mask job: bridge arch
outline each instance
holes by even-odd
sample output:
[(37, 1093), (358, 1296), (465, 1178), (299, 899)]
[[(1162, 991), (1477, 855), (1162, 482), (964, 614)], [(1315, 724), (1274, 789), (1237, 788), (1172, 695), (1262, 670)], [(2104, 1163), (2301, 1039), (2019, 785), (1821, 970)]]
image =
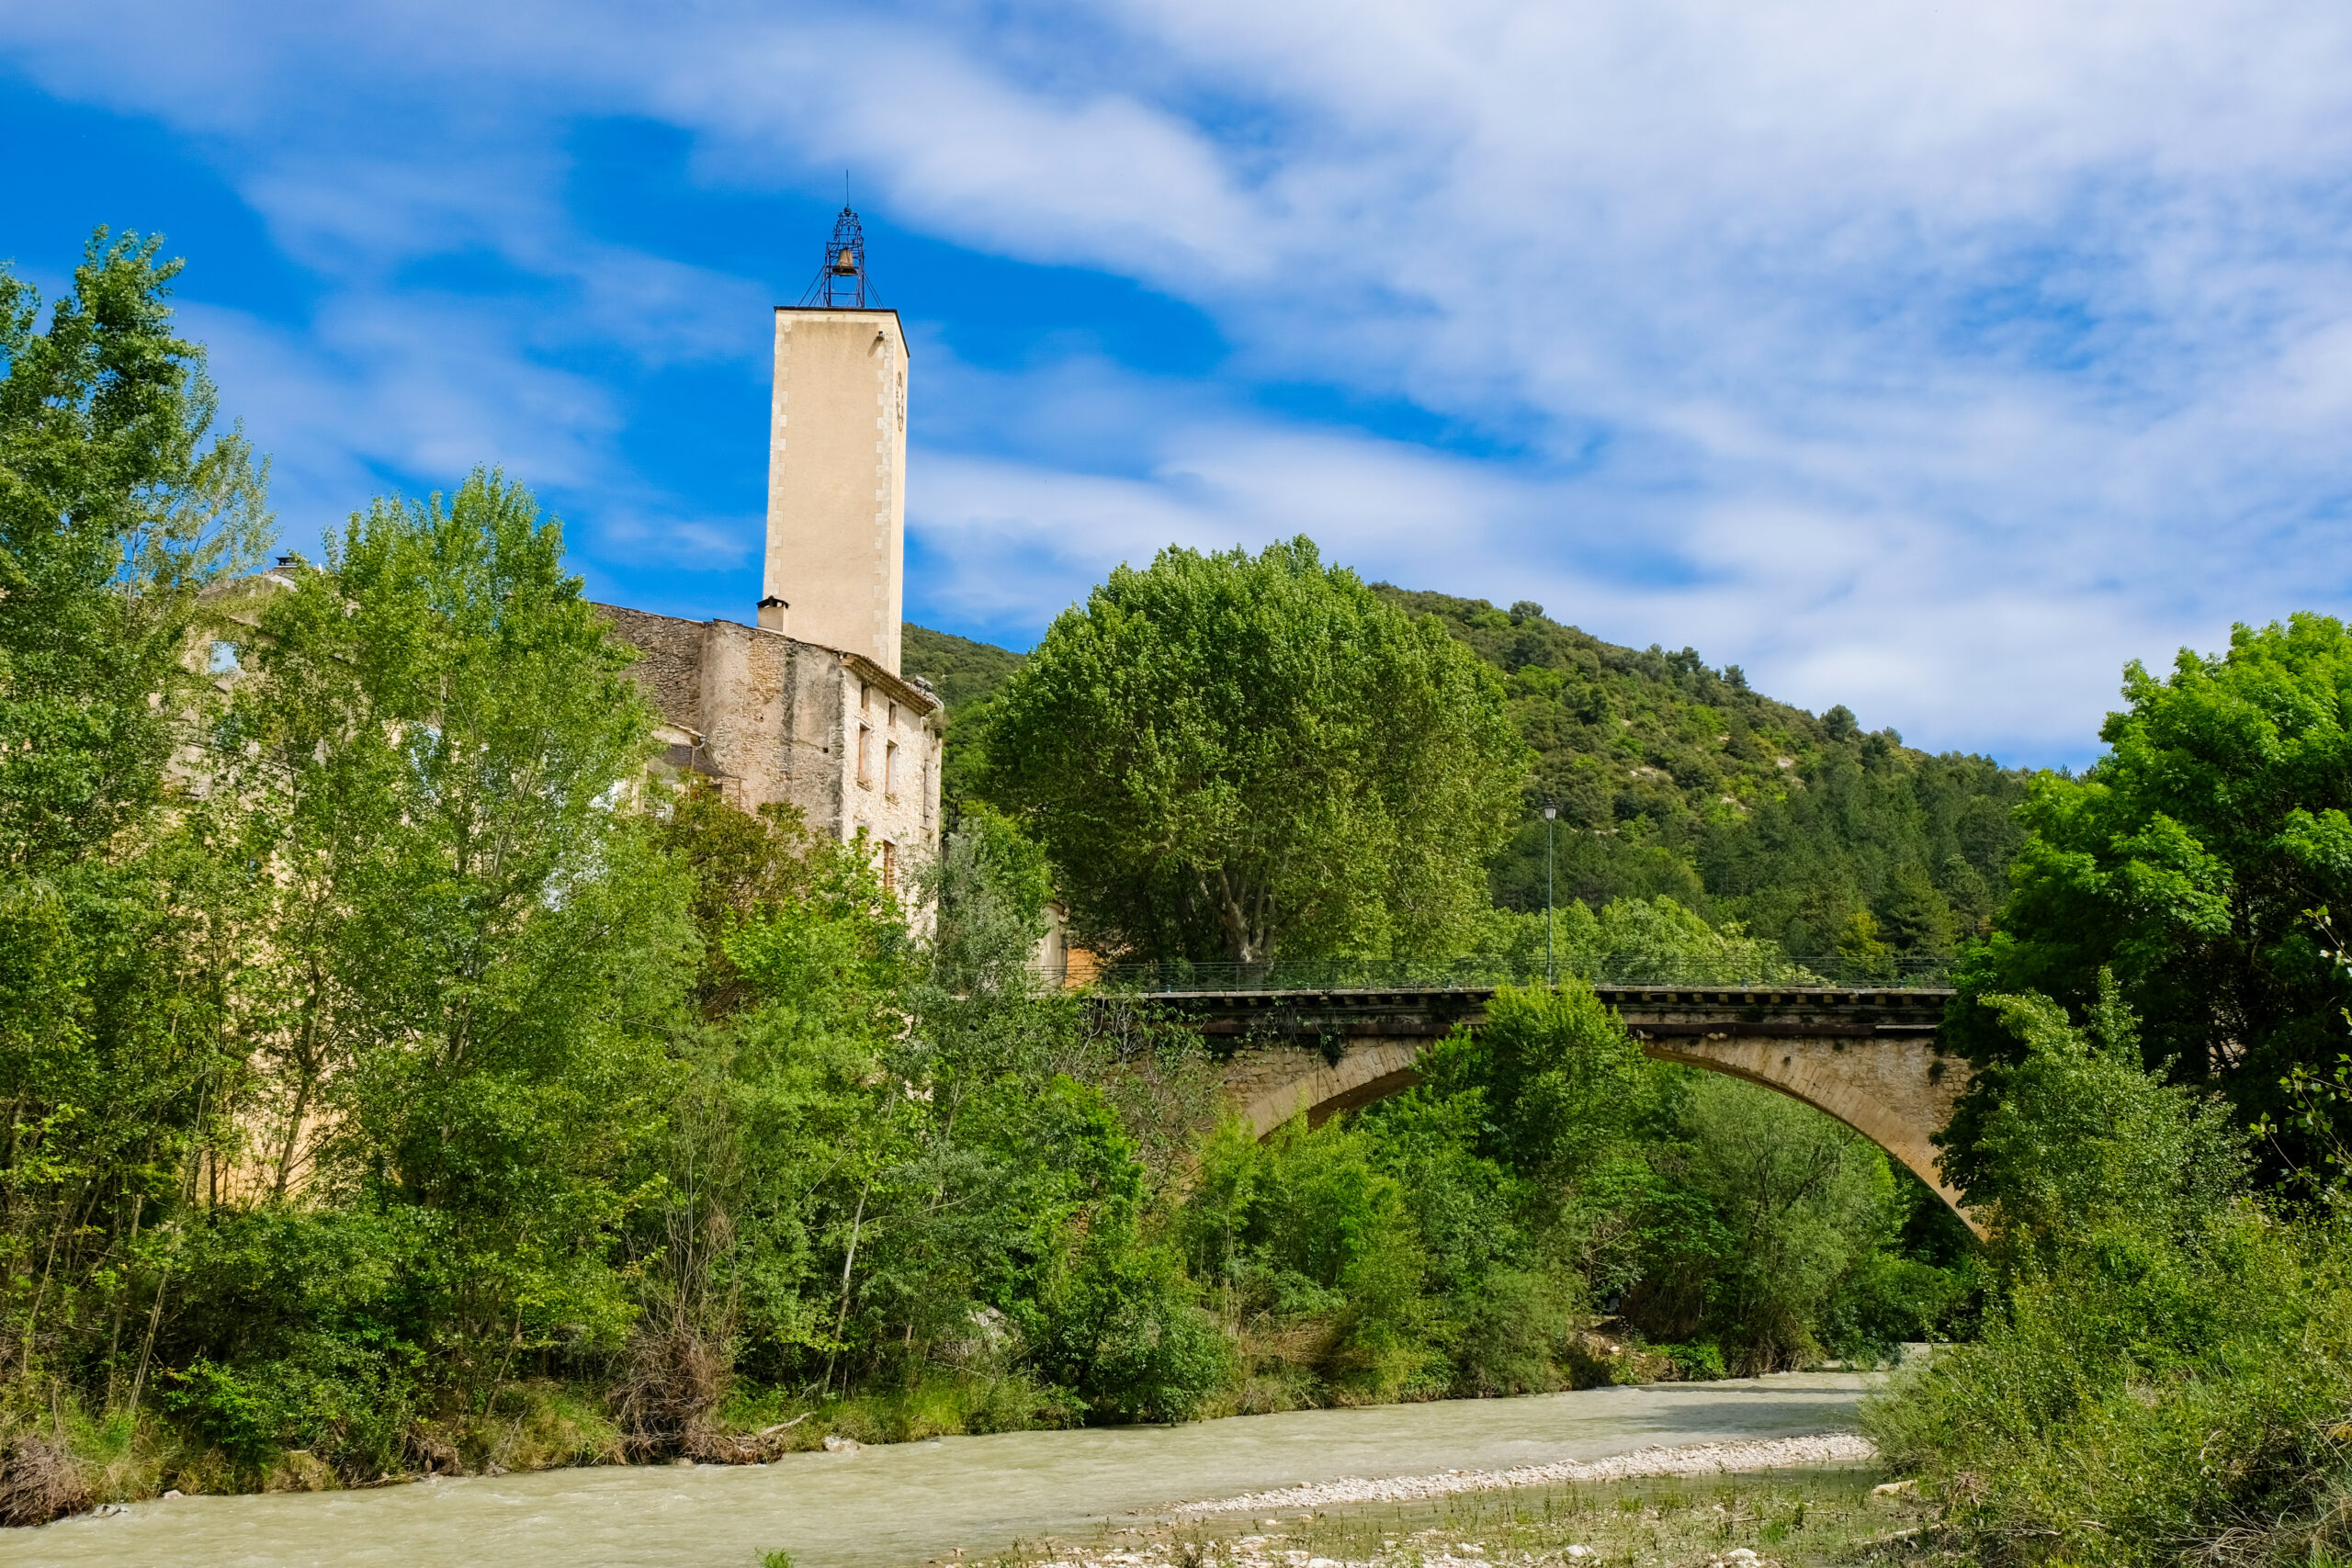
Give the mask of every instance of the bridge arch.
[[(1596, 994), (1617, 1011), (1647, 1055), (1745, 1079), (1795, 1099), (1851, 1128), (1927, 1184), (1974, 1233), (1984, 1232), (1936, 1169), (1933, 1135), (1945, 1125), (1970, 1077), (1966, 1063), (1939, 1054), (1935, 1038), (1949, 991), (1604, 987)], [(1313, 1124), (1403, 1091), (1419, 1080), (1415, 1065), (1420, 1048), (1460, 1025), (1479, 1026), (1490, 990), (1442, 992), (1268, 993), (1165, 998), (1194, 1013), (1204, 1034), (1238, 1036), (1225, 1070), (1228, 1099), (1243, 1120), (1261, 1138), (1303, 1111)]]

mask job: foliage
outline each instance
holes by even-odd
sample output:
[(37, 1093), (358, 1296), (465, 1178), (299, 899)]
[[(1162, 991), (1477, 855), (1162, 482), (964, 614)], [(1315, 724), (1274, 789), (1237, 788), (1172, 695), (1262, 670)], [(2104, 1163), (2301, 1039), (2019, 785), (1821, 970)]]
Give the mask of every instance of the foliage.
[(1067, 611), (998, 696), (989, 738), (989, 794), (1018, 816), (1052, 858), (1079, 936), (1104, 953), (1266, 961), (1279, 949), (1297, 956), (1448, 953), (1485, 899), (1483, 865), (1500, 835), (1524, 766), (1524, 750), (1503, 718), (1497, 681), (1432, 624), (1401, 615), (1299, 538), (1250, 556), (1165, 550), (1147, 570), (1119, 568), (1081, 609)]
[[(678, 1454), (741, 1461), (840, 1431), (880, 1437), (1066, 1421), (1179, 1420), (1212, 1408), (1543, 1389), (1623, 1373), (1589, 1332), (1604, 1305), (1634, 1317), (1675, 1269), (1706, 1280), (1677, 1360), (1695, 1374), (1757, 1361), (1750, 1319), (1784, 1324), (1770, 1356), (1875, 1333), (1922, 1293), (1886, 1238), (1825, 1197), (1886, 1176), (1829, 1135), (1717, 1115), (1680, 1073), (1650, 1065), (1588, 992), (1506, 994), (1488, 1034), (1432, 1051), (1422, 1089), (1366, 1113), (1258, 1142), (1216, 1123), (1219, 1073), (1193, 1034), (1139, 998), (1044, 990), (1028, 961), (1091, 831), (1135, 851), (1118, 874), (1067, 889), (1084, 919), (1182, 950), (1412, 954), (1535, 941), (1534, 916), (1487, 909), (1485, 873), (1525, 761), (1495, 675), (1430, 618), (1415, 621), (1296, 541), (1257, 557), (1168, 555), (1071, 615), (995, 701), (988, 788), (961, 794), (937, 861), (887, 886), (865, 838), (835, 842), (777, 807), (746, 814), (709, 781), (661, 777), (632, 658), (564, 569), (561, 528), (519, 487), (480, 470), (447, 498), (375, 502), (308, 561), (243, 577), (263, 528), (258, 466), (235, 434), (215, 439), (198, 352), (170, 337), (153, 246), (99, 243), (44, 334), (22, 287), (3, 279), (8, 374), (0, 411), (0, 1087), (11, 1108), (0, 1186), (0, 1489), (199, 1490)], [(1791, 973), (1774, 946), (1658, 898), (1562, 912), (1561, 964), (1696, 976)], [(969, 721), (1010, 654), (912, 638)], [(1784, 1160), (1765, 1176), (1708, 1155), (1715, 1138)]]
[[(1794, 1101), (1724, 1077), (1707, 1076), (1690, 1084), (1681, 1116), (1679, 1145), (1662, 1164), (1705, 1209), (1713, 1221), (1677, 1238), (1688, 1250), (1681, 1269), (1668, 1270), (1640, 1312), (1660, 1337), (1679, 1339), (1702, 1332), (1723, 1349), (1725, 1363), (1738, 1372), (1799, 1366), (1820, 1355), (1835, 1306), (1848, 1308), (1834, 1323), (1849, 1337), (1839, 1350), (1886, 1350), (1889, 1339), (1927, 1337), (1943, 1303), (1939, 1292), (1903, 1322), (1901, 1286), (1883, 1277), (1908, 1262), (1910, 1273), (1928, 1266), (1889, 1256), (1902, 1217), (1894, 1175), (1883, 1155), (1850, 1131)], [(1864, 1291), (1894, 1297), (1894, 1302), (1850, 1303)]]
[(706, 1016), (722, 1016), (739, 1009), (746, 998), (745, 982), (727, 953), (726, 942), (744, 915), (814, 893), (821, 885), (837, 890), (857, 880), (854, 866), (816, 841), (798, 812), (783, 804), (766, 804), (751, 814), (730, 807), (717, 783), (688, 774), (651, 829), (656, 847), (686, 875), (691, 890), (689, 911), (700, 941), (702, 967), (695, 987), (695, 998)]
[(2110, 1225), (2174, 1245), (2186, 1244), (2247, 1184), (2246, 1138), (2222, 1101), (2164, 1084), (2141, 1067), (2138, 1028), (2111, 974), (2100, 974), (2098, 997), (2078, 1030), (2055, 1003), (2036, 994), (1982, 998), (2025, 1047), (2021, 1060), (1988, 1071), (1994, 1105), (1979, 1122), (1972, 1144), (1953, 1146), (1940, 1163), (2006, 1248), (2042, 1247), (2087, 1224)]
[[(1840, 952), (1859, 929), (1893, 954), (1949, 958), (1962, 940), (1985, 930), (2023, 830), (2011, 818), (2030, 776), (1977, 756), (1931, 756), (1903, 746), (1892, 729), (1865, 735), (1843, 706), (1818, 716), (1753, 693), (1737, 669), (1710, 670), (1695, 651), (1637, 650), (1607, 644), (1521, 603), (1506, 612), (1485, 602), (1374, 584), (1369, 591), (1417, 617), (1432, 617), (1502, 677), (1506, 711), (1537, 759), (1513, 829), (1492, 863), (1493, 900), (1509, 910), (1541, 910), (1546, 892), (1544, 807), (1560, 808), (1554, 845), (1555, 903), (1592, 908), (1665, 897), (1803, 955)], [(909, 626), (909, 668), (956, 684), (949, 793), (960, 800), (989, 794), (987, 762), (996, 694), (1022, 656)]]
[[(2035, 989), (2071, 1008), (2093, 1003), (2101, 969), (2112, 970), (2122, 999), (2142, 1021), (2145, 1059), (2223, 1089), (2245, 1116), (2290, 1112), (2278, 1080), (2335, 1055), (2342, 988), (2307, 913), (2352, 899), (2352, 739), (2343, 705), (2352, 675), (2352, 637), (2337, 620), (2307, 615), (2261, 628), (2235, 627), (2227, 652), (2207, 658), (2184, 649), (2162, 681), (2136, 662), (2126, 668), (2123, 709), (2109, 715), (2100, 731), (2109, 750), (2086, 775), (2038, 782), (2020, 815), (2030, 835), (2016, 864), (1998, 933), (1966, 971), (1963, 988), (1978, 995)], [(2014, 1054), (2014, 1042), (1987, 1010), (1977, 1010), (1968, 1043), (1982, 1062)], [(2314, 1145), (2289, 1128), (2274, 1168), (2308, 1161)]]
[(1580, 988), (1499, 993), (1480, 1035), (1452, 1040), (1430, 1055), (1421, 1095), (1466, 1100), (1481, 1122), (1483, 1152), (1537, 1188), (1548, 1241), (1622, 1315), (1659, 1341), (1707, 1343), (1736, 1370), (1755, 1371), (1800, 1364), (1823, 1353), (1883, 1354), (1897, 1340), (1930, 1335), (1966, 1295), (1967, 1282), (1930, 1260), (1902, 1256), (1896, 1235), (1911, 1205), (1935, 1200), (1855, 1134), (1767, 1089), (1646, 1060), (1613, 1017)]
[(44, 332), (36, 332), (40, 302), (32, 289), (0, 267), (0, 866), (33, 877), (89, 858), (157, 804), (175, 721), (198, 684), (179, 661), (198, 620), (200, 590), (250, 561), (266, 536), (266, 473), (240, 432), (212, 435), (217, 402), (198, 345), (171, 336), (167, 296), (181, 264), (157, 261), (161, 241), (97, 231)]
[(377, 503), (331, 543), (328, 570), (274, 573), (232, 604), (241, 676), (215, 731), (220, 796), (237, 807), (227, 850), (252, 876), (218, 911), (241, 955), (229, 972), (236, 1126), (252, 1139), (215, 1154), (200, 1222), (188, 1233), (179, 1309), (160, 1323), (159, 1348), (174, 1364), (167, 1401), (248, 1469), (275, 1449), (304, 1447), (356, 1473), (397, 1464), (413, 1418), (567, 1355), (619, 1345), (633, 1314), (614, 1251), (618, 1224), (640, 1201), (670, 1079), (662, 1053), (695, 953), (684, 883), (618, 802), (643, 773), (650, 720), (600, 618), (561, 569), (561, 533), (519, 489), (479, 472), (447, 502)]
[(1555, 974), (1618, 983), (1672, 982), (1698, 984), (1816, 983), (1773, 942), (1750, 936), (1736, 922), (1717, 928), (1673, 898), (1661, 895), (1651, 897), (1620, 897), (1598, 908), (1571, 902), (1550, 914), (1498, 908), (1487, 911), (1474, 927), (1475, 952), (1504, 960), (1512, 973), (1542, 975), (1548, 945)]
[(1241, 1345), (1248, 1383), (1241, 1404), (1566, 1388), (1609, 1373), (1589, 1340), (1603, 1312), (1650, 1339), (1684, 1376), (1772, 1371), (1834, 1355), (1883, 1358), (1900, 1341), (1935, 1335), (1969, 1303), (1972, 1271), (1906, 1252), (1900, 1235), (1917, 1201), (1939, 1201), (1861, 1139), (1817, 1113), (1757, 1087), (1651, 1062), (1589, 991), (1571, 982), (1557, 991), (1500, 990), (1479, 1033), (1460, 1033), (1423, 1053), (1417, 1089), (1316, 1129), (1295, 1122), (1261, 1145), (1230, 1125), (1207, 1143), (1182, 1223), (1187, 1262)]
[(903, 622), (901, 629), (901, 669), (908, 677), (928, 681), (944, 705), (942, 806), (952, 824), (978, 797), (977, 786), (985, 765), (987, 735), (998, 690), (1023, 661), (1021, 655), (1001, 648)]
[(2109, 981), (2083, 1028), (2046, 998), (2020, 995), (1993, 1000), (2023, 1049), (1969, 1165), (1972, 1192), (1988, 1193), (2009, 1288), (1987, 1312), (1979, 1342), (1950, 1350), (1866, 1411), (1866, 1424), (1894, 1463), (1918, 1468), (1941, 1493), (1962, 1543), (1985, 1562), (2173, 1563), (2335, 1561), (2352, 1546), (2343, 1461), (2343, 1412), (2352, 1401), (2352, 1235), (2340, 1210), (2283, 1220), (2244, 1197), (2247, 1148), (2208, 1098), (2140, 1067), (2133, 1023)]
[(224, 1088), (236, 1066), (222, 1045), (218, 940), (205, 915), (234, 875), (213, 853), (214, 811), (177, 792), (169, 761), (188, 721), (201, 718), (214, 694), (181, 660), (208, 620), (205, 590), (251, 561), (267, 535), (264, 470), (239, 433), (212, 433), (216, 404), (199, 346), (172, 336), (166, 297), (179, 264), (158, 261), (158, 243), (97, 232), (43, 332), (34, 291), (0, 267), (0, 1090), (9, 1108), (0, 1180), (0, 1428), (17, 1410), (60, 1406), (55, 1379), (85, 1371), (110, 1391), (139, 1388), (148, 1363), (141, 1328), (206, 1147), (225, 1134)]
[(958, 1419), (1031, 1421), (1040, 1406), (1063, 1417), (1179, 1419), (1223, 1376), (1224, 1350), (1151, 1226), (1151, 1197), (1168, 1182), (1170, 1111), (1178, 1135), (1199, 1116), (1209, 1089), (1198, 1056), (1142, 1019), (1107, 1023), (1067, 995), (1040, 993), (1027, 965), (1046, 891), (1039, 857), (1001, 818), (970, 813), (914, 894), (937, 918), (929, 942), (917, 946), (862, 843), (827, 844), (706, 800), (669, 823), (673, 852), (714, 872), (751, 858), (718, 850), (759, 836), (799, 857), (800, 875), (731, 879), (716, 898), (719, 949), (741, 1001), (681, 1042), (690, 1077), (676, 1107), (660, 1227), (642, 1231), (654, 1282), (636, 1346), (641, 1439), (658, 1449), (724, 1448), (712, 1425), (735, 1377), (831, 1397), (922, 1385), (944, 1368), (1039, 1386), (1017, 1415)]
[(1317, 1372), (1337, 1392), (1360, 1398), (1393, 1398), (1423, 1382), (1434, 1368), (1421, 1291), (1427, 1262), (1400, 1182), (1376, 1164), (1376, 1141), (1366, 1133), (1341, 1126), (1310, 1132), (1302, 1118), (1261, 1145), (1238, 1126), (1229, 1125), (1204, 1148), (1197, 1189), (1185, 1222), (1188, 1260), (1195, 1276), (1218, 1292), (1221, 1317), (1237, 1332), (1313, 1324)]
[(1865, 734), (1842, 705), (1817, 716), (1756, 694), (1736, 666), (1714, 671), (1692, 650), (1635, 649), (1606, 644), (1522, 603), (1505, 612), (1486, 602), (1375, 585), (1374, 591), (1416, 615), (1438, 616), (1450, 633), (1504, 674), (1511, 719), (1537, 753), (1520, 824), (1494, 868), (1495, 900), (1510, 908), (1541, 909), (1544, 887), (1544, 804), (1557, 807), (1555, 897), (1600, 908), (1623, 897), (1667, 895), (1716, 920), (1736, 920), (1796, 955), (1831, 953), (1855, 916), (1868, 914), (1900, 952), (1942, 956), (1989, 916), (2020, 832), (2008, 819), (2027, 777), (1982, 757), (1918, 753), (1891, 729)]
[[(694, 952), (684, 888), (617, 801), (645, 768), (650, 717), (600, 618), (561, 568), (561, 533), (518, 488), (479, 471), (447, 502), (380, 503), (352, 519), (323, 572), (306, 572), (256, 610), (250, 679), (241, 683), (221, 736), (225, 750), (254, 758), (244, 775), (252, 857), (273, 873), (272, 958), (252, 1027), (276, 1137), (266, 1146), (277, 1197), (303, 1175), (369, 1204), (429, 1213), (458, 1267), (442, 1285), (526, 1348), (565, 1335), (602, 1334), (594, 1242), (630, 1201), (614, 1182), (659, 1116), (659, 1047)], [(478, 1247), (514, 1279), (466, 1279)]]

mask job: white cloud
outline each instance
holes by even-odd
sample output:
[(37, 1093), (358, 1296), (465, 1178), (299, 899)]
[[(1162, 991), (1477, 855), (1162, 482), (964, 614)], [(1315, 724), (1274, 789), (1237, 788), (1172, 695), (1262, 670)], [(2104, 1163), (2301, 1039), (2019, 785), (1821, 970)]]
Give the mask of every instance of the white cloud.
[(392, 302), (361, 297), (335, 301), (321, 311), (311, 331), (299, 335), (241, 312), (200, 306), (184, 308), (186, 328), (208, 344), (215, 380), (235, 390), (233, 408), (254, 432), (266, 432), (277, 511), (289, 542), (300, 544), (387, 487), (386, 473), (421, 474), (452, 486), (480, 462), (497, 461), (515, 479), (554, 491), (577, 493), (618, 479), (603, 446), (619, 419), (608, 394), (592, 380), (543, 367), (518, 351), (493, 310), (409, 298)]
[[(1133, 276), (1209, 311), (1234, 349), (1211, 377), (1146, 377), (1087, 357), (993, 378), (926, 355), (916, 494), (936, 602), (994, 624), (1039, 623), (1114, 559), (1309, 532), (1369, 574), (1505, 600), (1532, 596), (1619, 640), (1689, 642), (1794, 701), (1846, 703), (1921, 741), (2079, 759), (2126, 658), (2217, 642), (2230, 620), (2345, 606), (2352, 548), (2338, 523), (2352, 491), (2352, 259), (2341, 246), (2352, 129), (2352, 12), (2314, 0), (1592, 0), (1581, 6), (1134, 0), (1114, 8), (918, 6), (861, 15), (736, 5), (50, 6), (0, 2), (0, 50), (56, 91), (162, 118), (208, 140), (291, 253), (336, 282), (311, 344), (234, 327), (215, 347), (248, 414), (322, 491), (359, 468), (498, 452), (557, 486), (612, 496), (602, 537), (671, 558), (728, 561), (744, 525), (637, 478), (616, 448), (623, 410), (583, 372), (548, 368), (552, 346), (609, 348), (644, 365), (758, 359), (757, 285), (579, 234), (564, 208), (560, 129), (573, 115), (650, 115), (693, 133), (700, 166), (738, 184), (820, 184), (846, 163), (899, 222), (980, 251)], [(563, 291), (502, 319), (400, 280), (412, 261), (476, 249)], [(1424, 446), (1261, 412), (1295, 381), (1419, 405), (1450, 434)]]

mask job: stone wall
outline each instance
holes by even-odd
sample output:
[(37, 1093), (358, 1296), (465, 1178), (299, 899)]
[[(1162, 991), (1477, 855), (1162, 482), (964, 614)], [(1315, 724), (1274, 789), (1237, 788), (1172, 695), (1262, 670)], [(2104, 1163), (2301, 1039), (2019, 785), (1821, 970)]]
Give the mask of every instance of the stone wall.
[(671, 740), (669, 765), (713, 778), (729, 801), (746, 810), (776, 802), (797, 807), (812, 830), (846, 840), (863, 828), (898, 870), (935, 852), (938, 834), (942, 710), (935, 697), (866, 659), (758, 627), (720, 620), (696, 622), (612, 606), (599, 606), (619, 637), (642, 651), (633, 673), (662, 715)]

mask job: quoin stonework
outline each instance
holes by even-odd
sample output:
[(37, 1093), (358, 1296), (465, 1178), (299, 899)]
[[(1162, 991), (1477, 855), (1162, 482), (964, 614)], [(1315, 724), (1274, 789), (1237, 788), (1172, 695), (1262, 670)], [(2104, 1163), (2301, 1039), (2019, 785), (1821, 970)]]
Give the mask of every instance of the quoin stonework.
[(798, 808), (810, 829), (846, 840), (865, 830), (887, 875), (935, 851), (939, 831), (942, 705), (926, 686), (899, 675), (909, 355), (897, 312), (870, 304), (855, 218), (844, 209), (810, 303), (775, 309), (763, 595), (748, 622), (694, 621), (605, 605), (616, 634), (643, 653), (635, 673), (661, 708), (667, 768), (712, 779), (729, 802), (748, 810), (775, 802)]

